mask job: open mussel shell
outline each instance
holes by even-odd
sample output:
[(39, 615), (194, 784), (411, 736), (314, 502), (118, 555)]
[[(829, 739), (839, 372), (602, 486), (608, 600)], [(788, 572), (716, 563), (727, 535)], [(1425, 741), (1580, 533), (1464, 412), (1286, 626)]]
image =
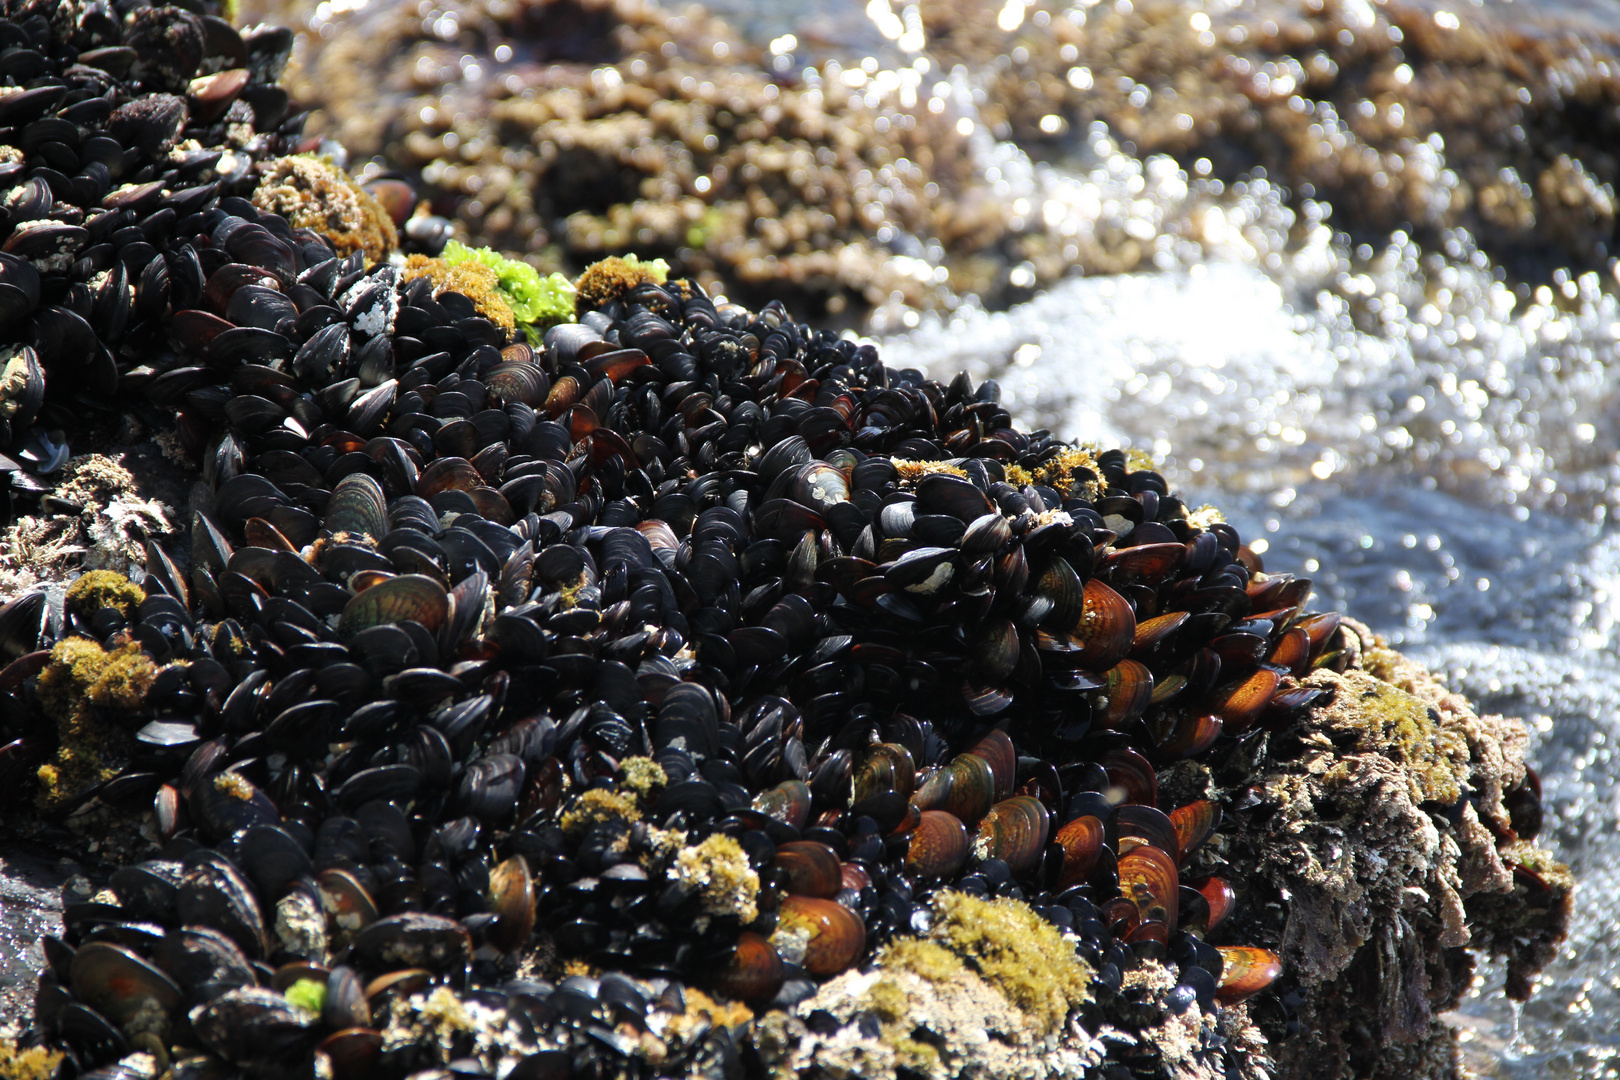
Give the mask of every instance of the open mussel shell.
[(778, 910), (777, 927), (770, 940), (780, 954), (799, 964), (813, 976), (827, 977), (840, 973), (853, 965), (865, 950), (865, 926), (859, 915), (833, 900), (789, 894), (783, 900)]

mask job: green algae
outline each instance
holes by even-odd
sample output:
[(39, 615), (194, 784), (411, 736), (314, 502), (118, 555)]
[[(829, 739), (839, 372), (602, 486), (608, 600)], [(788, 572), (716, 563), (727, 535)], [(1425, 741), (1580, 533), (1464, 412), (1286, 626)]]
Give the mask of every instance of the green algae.
[(543, 278), (535, 268), (520, 260), (508, 258), (488, 248), (472, 248), (451, 239), (441, 256), (443, 263), (452, 268), (469, 261), (494, 271), (498, 295), (511, 311), (516, 326), (537, 343), (546, 328), (559, 323), (574, 321), (576, 287), (558, 272)]

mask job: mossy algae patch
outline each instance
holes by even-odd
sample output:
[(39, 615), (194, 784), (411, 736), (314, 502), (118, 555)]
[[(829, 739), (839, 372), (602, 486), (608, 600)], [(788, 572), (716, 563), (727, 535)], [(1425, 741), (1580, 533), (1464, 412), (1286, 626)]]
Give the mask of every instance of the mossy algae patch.
[(19, 1048), (11, 1038), (0, 1039), (0, 1080), (46, 1080), (55, 1075), (56, 1068), (65, 1056), (62, 1051), (50, 1050), (42, 1046)]
[(398, 235), (392, 219), (380, 203), (343, 170), (328, 160), (312, 155), (294, 155), (274, 160), (263, 167), (262, 178), (251, 199), (256, 208), (285, 216), (292, 228), (307, 228), (326, 237), (341, 256), (361, 251), (369, 265), (384, 259), (398, 248)]
[[(1091, 968), (1077, 957), (1073, 944), (1053, 925), (1024, 903), (1005, 898), (987, 900), (948, 889), (937, 894), (932, 902), (933, 924), (926, 938), (952, 953), (1050, 1031), (1061, 1025), (1070, 1011), (1090, 1000)], [(946, 968), (939, 954), (913, 948), (896, 953), (887, 951), (878, 963), (919, 963), (913, 970), (932, 978)]]
[(667, 278), (668, 266), (662, 259), (644, 261), (631, 254), (624, 256), (611, 256), (588, 266), (578, 279), (575, 306), (579, 315), (598, 309), (622, 297), (636, 287), (644, 283), (663, 284)]
[[(472, 248), (451, 239), (439, 260), (453, 273), (475, 275), (481, 269), (493, 273), (492, 293), (485, 295), (485, 300), (493, 306), (496, 301), (506, 306), (513, 322), (505, 328), (519, 327), (535, 342), (547, 327), (575, 319), (576, 288), (564, 275), (554, 272), (544, 277), (532, 266), (522, 260), (506, 257), (488, 248)], [(479, 304), (481, 296), (468, 293), (470, 298)], [(488, 280), (480, 274), (478, 280)]]
[(139, 710), (157, 674), (156, 666), (133, 641), (110, 652), (91, 639), (67, 638), (53, 647), (49, 660), (37, 679), (37, 694), (43, 710), (55, 722), (58, 739), (54, 758), (37, 770), (41, 788), (37, 798), (39, 808), (48, 811), (58, 808), (87, 787), (116, 775), (130, 743), (126, 732), (97, 718), (98, 708), (126, 712)]
[(127, 621), (145, 598), (144, 591), (121, 574), (105, 570), (91, 570), (78, 578), (65, 591), (63, 603), (64, 615), (87, 618), (100, 608), (109, 607), (118, 611)]

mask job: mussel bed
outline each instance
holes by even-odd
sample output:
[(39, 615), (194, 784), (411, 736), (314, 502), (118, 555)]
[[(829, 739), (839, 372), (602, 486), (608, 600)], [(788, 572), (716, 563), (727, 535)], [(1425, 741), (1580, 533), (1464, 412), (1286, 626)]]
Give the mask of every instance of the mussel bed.
[[(712, 299), (695, 283), (634, 274), (534, 343), (486, 316), (489, 309), (339, 232), (296, 225), (254, 196), (262, 176), (302, 143), (278, 79), (292, 40), (283, 30), (238, 31), (189, 5), (5, 3), (0, 3), (0, 319), (0, 439), (13, 506), (33, 506), (93, 418), (132, 408), (197, 461), (207, 488), (183, 537), (149, 537), (137, 581), (101, 570), (78, 577), (59, 606), (37, 589), (0, 605), (0, 779), (9, 827), (68, 844), (114, 835), (130, 856), (65, 909), (20, 1046), (47, 1049), (59, 1079), (370, 1077), (754, 1076), (795, 1071), (784, 1037), (850, 1035), (888, 1047), (877, 1072), (949, 1076), (973, 1063), (905, 1003), (926, 983), (949, 984), (1003, 1040), (1027, 1040), (1050, 1075), (1261, 1075), (1263, 1039), (1288, 1037), (1299, 995), (1277, 952), (1276, 892), (1230, 855), (1232, 829), (1271, 812), (1244, 769), (1334, 695), (1310, 673), (1344, 671), (1357, 654), (1338, 615), (1309, 612), (1310, 582), (1271, 573), (1213, 509), (1186, 507), (1146, 459), (1019, 429), (990, 384), (886, 368), (875, 347), (802, 324), (774, 301), (756, 312)], [(393, 180), (394, 221), (366, 224), (367, 243), (431, 254), (445, 237)], [(1502, 845), (1533, 838), (1539, 809), (1531, 774), (1511, 795)], [(839, 1015), (819, 998), (829, 981), (866, 972), (864, 1005)], [(1179, 1022), (1189, 1044), (1173, 1063), (1152, 1033)], [(1451, 789), (1434, 812), (1464, 816), (1470, 793)]]

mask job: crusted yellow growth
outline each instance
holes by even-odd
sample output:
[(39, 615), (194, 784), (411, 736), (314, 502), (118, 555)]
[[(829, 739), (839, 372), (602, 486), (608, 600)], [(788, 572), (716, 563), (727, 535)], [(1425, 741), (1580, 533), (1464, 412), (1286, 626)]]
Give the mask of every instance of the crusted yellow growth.
[(1206, 504), (1189, 512), (1187, 516), (1188, 524), (1200, 530), (1206, 530), (1216, 523), (1225, 522), (1224, 513), (1212, 504)]
[(633, 756), (621, 760), (618, 778), (620, 787), (634, 794), (643, 806), (654, 798), (668, 783), (667, 772), (655, 761), (647, 757)]
[(441, 986), (436, 988), (421, 1001), (418, 1014), (421, 1024), (430, 1028), (442, 1039), (448, 1041), (457, 1033), (475, 1030), (475, 1023), (466, 1006), (449, 987)]
[(588, 977), (593, 976), (597, 973), (597, 969), (585, 961), (578, 959), (570, 959), (563, 964), (563, 972), (565, 976), (583, 976)]
[(36, 772), (41, 786), (37, 801), (40, 808), (49, 812), (90, 785), (116, 775), (116, 761), (127, 749), (128, 737), (121, 729), (97, 720), (92, 705), (125, 711), (139, 709), (156, 675), (156, 665), (133, 642), (109, 653), (91, 639), (67, 638), (57, 644), (37, 681), (37, 696), (47, 715), (57, 724), (58, 744), (54, 758)]
[(1159, 472), (1159, 464), (1153, 457), (1144, 450), (1134, 448), (1126, 451), (1126, 459), (1127, 471), (1133, 472), (1140, 471)]
[(425, 277), (433, 283), (435, 297), (444, 292), (455, 292), (467, 297), (482, 315), (511, 335), (515, 330), (516, 324), (513, 310), (499, 291), (499, 279), (495, 270), (478, 262), (468, 261), (452, 264), (440, 259), (414, 254), (407, 258), (401, 281), (407, 282)]
[(369, 264), (383, 260), (398, 247), (398, 234), (389, 213), (343, 170), (328, 161), (312, 155), (296, 155), (277, 159), (262, 166), (260, 182), (251, 199), (258, 209), (283, 215), (294, 228), (307, 228), (326, 237), (341, 256), (361, 251)]
[(102, 608), (114, 608), (127, 620), (145, 598), (144, 591), (121, 574), (106, 570), (92, 570), (82, 575), (67, 588), (63, 601), (64, 613), (70, 616), (76, 615), (86, 618)]
[(624, 257), (612, 256), (588, 266), (576, 283), (575, 310), (580, 315), (598, 309), (623, 296), (639, 285), (646, 283), (662, 284), (667, 278), (667, 266), (662, 260), (642, 261), (633, 255)]
[(953, 952), (1030, 1016), (1038, 1026), (1049, 1032), (1062, 1024), (1071, 1010), (1089, 1000), (1090, 970), (1058, 930), (1022, 902), (1004, 898), (989, 901), (954, 891), (941, 891), (933, 900), (934, 923), (927, 937)]
[(249, 801), (255, 792), (251, 783), (237, 773), (226, 771), (216, 775), (213, 780), (213, 785), (216, 790), (232, 798), (242, 801)]
[(922, 461), (896, 458), (891, 460), (902, 481), (917, 480), (927, 475), (939, 473), (963, 477), (967, 476), (966, 470), (944, 461)]
[[(1363, 665), (1376, 680), (1356, 700), (1356, 713), (1364, 730), (1357, 749), (1374, 750), (1406, 766), (1415, 801), (1432, 801), (1451, 806), (1462, 796), (1456, 769), (1469, 758), (1466, 744), (1459, 732), (1441, 727), (1425, 701), (1385, 681), (1398, 655), (1377, 645), (1363, 653)], [(1341, 763), (1328, 773), (1329, 779), (1347, 767)]]
[(685, 992), (686, 1009), (682, 1015), (670, 1018), (666, 1024), (665, 1035), (677, 1044), (701, 1037), (715, 1027), (733, 1028), (746, 1024), (754, 1018), (753, 1012), (740, 1002), (717, 1001), (695, 988), (687, 988)]
[(641, 813), (633, 798), (608, 789), (590, 789), (580, 794), (571, 807), (562, 814), (559, 824), (565, 833), (576, 834), (584, 831), (592, 825), (601, 822), (616, 820), (631, 822), (639, 820)]
[(865, 994), (865, 1004), (880, 1020), (882, 1028), (879, 1038), (895, 1052), (898, 1065), (926, 1076), (939, 1076), (941, 1061), (938, 1047), (914, 1037), (913, 1033), (917, 1028), (914, 997), (897, 979), (885, 976), (872, 983)]
[[(1006, 482), (1019, 488), (1033, 483), (1050, 487), (1066, 498), (1095, 499), (1101, 491), (1101, 486), (1097, 479), (1098, 467), (1094, 454), (1084, 447), (1066, 447), (1032, 470), (1016, 465), (1007, 466), (1004, 471)], [(1090, 477), (1077, 477), (1073, 474), (1077, 469), (1089, 471)]]
[(19, 1049), (12, 1038), (0, 1039), (0, 1080), (49, 1080), (64, 1056), (63, 1052), (50, 1050), (42, 1046)]
[(937, 942), (924, 938), (904, 937), (894, 939), (880, 950), (875, 958), (876, 965), (882, 969), (909, 971), (931, 982), (950, 982), (958, 977), (963, 967), (962, 958)]
[(744, 923), (753, 921), (758, 915), (757, 903), (759, 878), (740, 845), (733, 837), (716, 833), (694, 847), (682, 847), (669, 873), (672, 878), (686, 885), (701, 890), (703, 911), (713, 915), (736, 916)]

